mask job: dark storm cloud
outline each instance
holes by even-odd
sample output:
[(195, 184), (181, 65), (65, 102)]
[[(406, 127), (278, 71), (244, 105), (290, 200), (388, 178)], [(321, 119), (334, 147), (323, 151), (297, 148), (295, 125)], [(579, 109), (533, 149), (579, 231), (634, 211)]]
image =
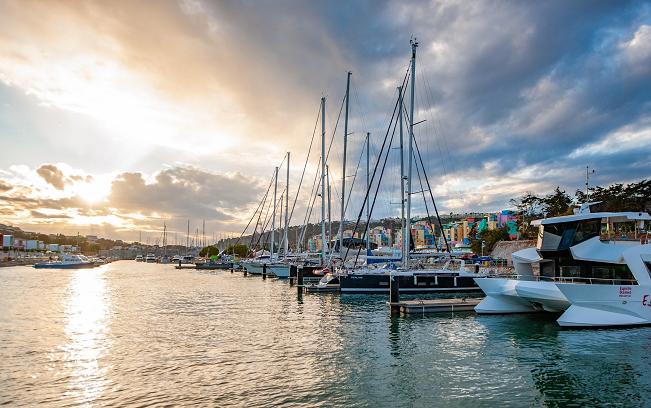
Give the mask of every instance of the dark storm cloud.
[(1, 180), (0, 181), (0, 192), (5, 192), (13, 189), (13, 186), (10, 185)]

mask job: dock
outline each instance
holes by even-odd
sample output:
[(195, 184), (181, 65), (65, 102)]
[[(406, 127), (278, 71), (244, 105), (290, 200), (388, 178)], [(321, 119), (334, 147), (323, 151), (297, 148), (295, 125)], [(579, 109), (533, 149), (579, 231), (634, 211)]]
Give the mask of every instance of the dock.
[(391, 303), (390, 301), (386, 303), (393, 309), (399, 308), (401, 314), (430, 313), (450, 312), (469, 311), (474, 311), (474, 307), (481, 302), (482, 298), (456, 298), (452, 299), (444, 299), (422, 300), (404, 301)]
[(338, 284), (320, 285), (311, 284), (309, 285), (302, 285), (303, 290), (308, 293), (334, 292), (339, 292), (340, 290), (340, 285)]

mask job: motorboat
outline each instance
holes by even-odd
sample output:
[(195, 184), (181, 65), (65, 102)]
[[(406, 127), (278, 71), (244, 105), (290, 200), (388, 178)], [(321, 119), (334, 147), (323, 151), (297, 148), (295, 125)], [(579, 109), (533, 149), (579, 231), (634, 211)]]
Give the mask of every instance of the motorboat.
[(148, 263), (155, 263), (157, 261), (155, 255), (150, 253), (151, 254), (147, 254), (145, 260)]
[[(649, 214), (642, 212), (590, 212), (590, 206), (598, 203), (585, 203), (571, 215), (550, 218), (531, 222), (539, 227), (537, 246), (512, 253), (512, 259), (515, 270), (515, 276), (478, 278), (474, 279), (487, 296), (474, 309), (481, 314), (500, 314), (544, 311), (560, 313), (570, 309), (572, 302), (565, 292), (582, 292), (581, 286), (589, 293), (591, 286), (596, 294), (600, 287), (634, 287), (644, 284), (651, 284), (651, 278), (642, 258), (642, 254), (651, 254), (651, 245), (643, 245), (641, 239), (626, 236), (612, 237), (612, 233), (603, 236), (602, 231), (610, 232), (613, 225), (625, 223), (638, 225), (642, 222), (651, 220)], [(575, 307), (571, 314), (577, 314)], [(558, 321), (562, 326), (563, 317)], [(560, 289), (567, 286), (573, 289)], [(584, 300), (583, 295), (576, 295)]]
[(138, 262), (142, 262), (144, 261), (144, 257), (140, 254), (136, 256), (135, 261)]
[(217, 259), (211, 259), (207, 261), (209, 262), (201, 263), (196, 263), (196, 269), (208, 270), (229, 269), (233, 266), (231, 262), (224, 262)]
[(62, 254), (60, 260), (52, 261), (45, 263), (34, 264), (34, 268), (41, 269), (51, 268), (54, 269), (70, 269), (93, 268), (96, 266), (95, 262), (89, 259), (83, 255), (77, 254)]

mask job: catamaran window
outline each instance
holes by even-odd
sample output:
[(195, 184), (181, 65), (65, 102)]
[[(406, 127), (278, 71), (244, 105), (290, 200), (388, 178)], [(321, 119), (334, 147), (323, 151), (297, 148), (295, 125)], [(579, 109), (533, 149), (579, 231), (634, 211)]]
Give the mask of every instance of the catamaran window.
[(540, 275), (543, 277), (554, 278), (555, 274), (554, 273), (554, 262), (546, 262), (540, 264)]
[(635, 279), (630, 270), (626, 265), (618, 265), (620, 266), (607, 267), (609, 266), (593, 267), (592, 268), (590, 277), (597, 279), (601, 279), (604, 281), (595, 281), (592, 283), (601, 283), (608, 284), (613, 283), (608, 280), (635, 280)]
[(543, 250), (556, 250), (569, 248), (573, 240), (577, 228), (578, 222), (576, 221), (570, 222), (553, 224), (543, 225), (541, 229), (542, 233), (542, 240), (540, 240), (538, 249)]
[(560, 277), (581, 277), (581, 270), (580, 266), (560, 266)]
[(650, 278), (651, 276), (651, 262), (645, 262), (645, 265), (648, 271)]
[(601, 219), (591, 219), (587, 220), (580, 221), (578, 226), (573, 240), (572, 245), (575, 245), (579, 243), (600, 235), (601, 229)]

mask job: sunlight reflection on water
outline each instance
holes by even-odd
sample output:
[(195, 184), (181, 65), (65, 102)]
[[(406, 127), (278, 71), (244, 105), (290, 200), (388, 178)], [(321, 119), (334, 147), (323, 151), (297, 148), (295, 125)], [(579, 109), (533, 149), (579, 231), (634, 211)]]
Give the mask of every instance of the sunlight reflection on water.
[(68, 342), (59, 347), (65, 354), (63, 359), (66, 375), (70, 380), (66, 397), (75, 399), (79, 402), (88, 403), (100, 397), (106, 390), (111, 382), (105, 378), (109, 368), (102, 364), (101, 359), (107, 355), (110, 347), (110, 341), (107, 336), (111, 314), (111, 301), (104, 275), (105, 269), (101, 268), (90, 270), (84, 269), (75, 271), (68, 287), (68, 295), (64, 302), (66, 316), (64, 329)]

